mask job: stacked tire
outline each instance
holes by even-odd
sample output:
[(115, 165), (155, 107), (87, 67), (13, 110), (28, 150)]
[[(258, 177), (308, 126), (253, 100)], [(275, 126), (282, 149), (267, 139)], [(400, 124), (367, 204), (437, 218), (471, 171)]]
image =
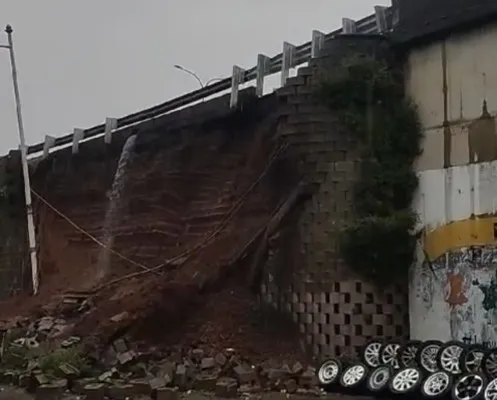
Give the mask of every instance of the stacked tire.
[(441, 342), (436, 340), (420, 341), (415, 340), (402, 343), (395, 341), (372, 340), (364, 346), (360, 362), (350, 362), (337, 358), (327, 358), (318, 369), (318, 379), (323, 389), (330, 392), (341, 392), (376, 396), (419, 397), (430, 399), (479, 400), (497, 400), (497, 348), (487, 349), (479, 345), (468, 345), (458, 341)]

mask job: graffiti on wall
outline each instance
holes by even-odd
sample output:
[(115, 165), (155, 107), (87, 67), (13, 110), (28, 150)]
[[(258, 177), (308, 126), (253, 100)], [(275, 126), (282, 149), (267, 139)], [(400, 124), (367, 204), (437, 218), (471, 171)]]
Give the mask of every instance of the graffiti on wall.
[(489, 349), (497, 347), (497, 341), (492, 340), (490, 341), (480, 341), (478, 337), (475, 335), (471, 336), (466, 336), (462, 337), (462, 341), (467, 345), (478, 344), (484, 347)]
[(414, 281), (415, 297), (427, 313), (435, 307), (445, 307), (445, 317), (448, 321), (451, 339), (468, 341), (490, 345), (497, 341), (497, 246), (469, 246), (449, 251), (430, 261), (425, 259), (417, 273)]

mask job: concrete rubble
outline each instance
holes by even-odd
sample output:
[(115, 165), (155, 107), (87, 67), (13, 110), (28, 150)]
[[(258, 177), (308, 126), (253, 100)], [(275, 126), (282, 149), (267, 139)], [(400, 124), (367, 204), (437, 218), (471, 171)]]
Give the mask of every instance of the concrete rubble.
[[(271, 360), (262, 363), (254, 364), (237, 353), (236, 349), (228, 348), (222, 351), (215, 351), (201, 346), (190, 348), (179, 347), (161, 351), (153, 348), (145, 351), (128, 342), (123, 338), (119, 338), (98, 353), (89, 353), (81, 347), (81, 338), (70, 334), (71, 323), (65, 319), (45, 316), (35, 321), (24, 320), (1, 324), (3, 341), (0, 366), (0, 384), (17, 386), (36, 394), (37, 399), (58, 399), (67, 391), (96, 400), (107, 398), (120, 399), (140, 397), (167, 400), (178, 400), (181, 392), (192, 390), (213, 393), (218, 397), (233, 398), (243, 394), (260, 393), (270, 391), (288, 394), (319, 395), (323, 393), (318, 389), (315, 369), (299, 362), (278, 362)], [(58, 352), (66, 356), (52, 357), (48, 362), (46, 356)], [(82, 356), (87, 360), (87, 365), (79, 365)], [(80, 311), (82, 305), (74, 302), (74, 307)], [(73, 363), (70, 356), (79, 358)]]

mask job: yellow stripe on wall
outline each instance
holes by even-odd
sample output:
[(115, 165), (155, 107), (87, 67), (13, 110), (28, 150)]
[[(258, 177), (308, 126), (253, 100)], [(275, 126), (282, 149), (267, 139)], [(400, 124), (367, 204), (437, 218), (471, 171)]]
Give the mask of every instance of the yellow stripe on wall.
[(464, 220), (456, 221), (440, 227), (426, 234), (424, 238), (424, 247), (427, 255), (431, 261), (436, 259), (450, 250), (471, 246), (493, 245), (497, 245), (497, 241), (494, 236), (494, 224), (497, 224), (497, 217), (493, 216), (483, 217), (480, 216)]

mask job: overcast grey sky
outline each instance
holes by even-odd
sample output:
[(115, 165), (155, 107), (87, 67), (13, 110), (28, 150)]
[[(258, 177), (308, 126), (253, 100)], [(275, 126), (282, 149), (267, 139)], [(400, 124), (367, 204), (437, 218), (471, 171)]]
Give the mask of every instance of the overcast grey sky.
[[(173, 68), (175, 63), (195, 71), (203, 80), (229, 76), (233, 64), (249, 68), (255, 65), (257, 54), (262, 53), (271, 56), (281, 52), (283, 40), (297, 45), (309, 41), (314, 28), (326, 33), (340, 27), (342, 16), (357, 19), (372, 13), (375, 4), (389, 5), (389, 0), (123, 0), (0, 0), (0, 44), (7, 43), (3, 28), (9, 22), (13, 27), (27, 142), (31, 144), (43, 141), (45, 134), (58, 136), (71, 132), (74, 127), (86, 128), (103, 122), (106, 116), (119, 117), (162, 102), (199, 87), (192, 77)], [(8, 50), (0, 50), (0, 155), (18, 146), (18, 140)]]

